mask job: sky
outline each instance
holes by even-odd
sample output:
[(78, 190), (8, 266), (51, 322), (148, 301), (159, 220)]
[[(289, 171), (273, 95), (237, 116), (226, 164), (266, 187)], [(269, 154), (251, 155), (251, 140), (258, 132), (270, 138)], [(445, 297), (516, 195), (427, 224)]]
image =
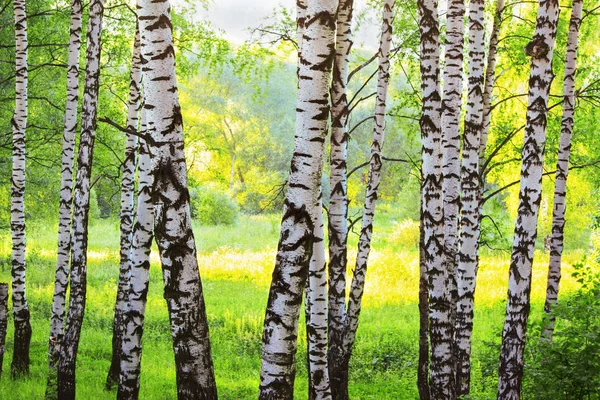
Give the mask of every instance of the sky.
[[(210, 20), (215, 27), (223, 30), (229, 40), (239, 43), (243, 42), (250, 38), (250, 32), (249, 28), (254, 28), (260, 26), (268, 16), (272, 15), (274, 11), (280, 4), (289, 9), (295, 8), (296, 0), (213, 0), (206, 10), (201, 9), (199, 12), (201, 18)], [(355, 43), (358, 47), (376, 48), (378, 43), (378, 25), (363, 24), (360, 32), (356, 32)], [(365, 0), (360, 0), (355, 2), (355, 6), (358, 11), (364, 6)]]

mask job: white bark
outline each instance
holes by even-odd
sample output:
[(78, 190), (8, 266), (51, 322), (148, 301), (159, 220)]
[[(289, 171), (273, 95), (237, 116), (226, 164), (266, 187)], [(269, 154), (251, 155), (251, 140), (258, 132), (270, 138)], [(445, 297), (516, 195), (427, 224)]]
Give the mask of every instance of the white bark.
[(104, 8), (102, 0), (93, 0), (90, 5), (87, 39), (86, 68), (85, 85), (82, 108), (82, 124), (77, 165), (77, 170), (74, 195), (74, 210), (72, 224), (72, 241), (69, 306), (60, 353), (60, 358), (58, 366), (58, 398), (67, 400), (75, 398), (75, 384), (76, 360), (82, 324), (85, 310), (87, 283), (87, 263), (88, 223), (91, 185), (90, 181), (95, 137), (100, 69), (102, 20)]
[(566, 206), (566, 194), (569, 163), (574, 122), (575, 100), (575, 79), (579, 33), (582, 20), (582, 14), (583, 0), (573, 0), (567, 45), (564, 78), (564, 94), (562, 123), (555, 182), (552, 228), (552, 236), (550, 246), (550, 259), (547, 283), (546, 299), (544, 309), (548, 316), (549, 320), (542, 333), (543, 338), (550, 339), (554, 330), (555, 318), (551, 313), (552, 308), (558, 301), (559, 284), (561, 277), (561, 261), (563, 249)]
[(66, 106), (65, 111), (61, 163), (62, 171), (61, 175), (58, 232), (58, 246), (52, 310), (49, 344), (49, 369), (48, 386), (46, 394), (46, 398), (55, 398), (56, 372), (59, 353), (59, 348), (62, 338), (66, 308), (66, 297), (68, 284), (69, 266), (71, 250), (71, 217), (73, 198), (72, 192), (73, 186), (73, 170), (77, 116), (79, 81), (79, 59), (81, 43), (82, 17), (82, 4), (80, 0), (73, 0), (71, 13), (70, 40), (68, 58)]
[(319, 196), (318, 201), (314, 208), (315, 213), (314, 218), (315, 223), (314, 228), (313, 248), (310, 262), (306, 295), (306, 310), (307, 350), (309, 373), (309, 399), (316, 400), (323, 400), (332, 399), (329, 377), (327, 354), (327, 317), (328, 313), (327, 304), (327, 280), (326, 261), (324, 241), (324, 227), (321, 196)]
[(163, 271), (164, 295), (169, 311), (175, 361), (178, 395), (179, 399), (217, 399), (206, 311), (196, 253), (195, 241), (192, 229), (183, 138), (183, 124), (179, 102), (175, 69), (175, 55), (169, 1), (139, 0), (138, 13), (141, 36), (144, 82), (144, 109), (147, 115), (148, 143), (152, 157), (157, 163), (152, 190), (153, 202), (156, 207), (154, 231)]
[[(119, 380), (119, 357), (122, 345), (123, 317), (127, 303), (127, 290), (129, 286), (128, 280), (130, 272), (134, 216), (135, 212), (134, 200), (136, 158), (138, 137), (128, 132), (126, 136), (126, 146), (123, 164), (120, 206), (120, 270), (113, 324), (112, 359), (106, 382), (107, 388), (111, 388)], [(140, 96), (141, 77), (140, 37), (139, 30), (137, 28), (134, 42), (131, 65), (128, 110), (126, 128), (134, 132), (138, 131), (138, 117), (141, 105)]]
[(356, 263), (349, 298), (346, 325), (346, 334), (344, 338), (344, 350), (349, 360), (352, 351), (358, 326), (370, 250), (376, 205), (381, 177), (382, 157), (382, 148), (384, 143), (386, 123), (385, 119), (389, 79), (390, 57), (395, 0), (386, 0), (384, 4), (382, 28), (378, 56), (379, 60), (375, 116), (369, 168), (369, 176), (367, 184), (364, 208), (361, 222), (361, 226)]
[(550, 85), (553, 79), (552, 62), (559, 11), (558, 0), (540, 0), (535, 34), (531, 42), (525, 49), (526, 54), (532, 57), (529, 86), (529, 95), (522, 161), (518, 213), (514, 234), (513, 250), (511, 260), (505, 325), (503, 331), (499, 373), (498, 399), (503, 400), (519, 399), (523, 374), (523, 356), (526, 338), (527, 321), (530, 307), (531, 276), (537, 230), (537, 222), (542, 192), (543, 155), (546, 138), (546, 116)]
[(351, 28), (353, 9), (353, 0), (340, 0), (337, 12), (336, 51), (333, 67), (331, 89), (330, 183), (330, 194), (328, 218), (329, 246), (329, 282), (328, 327), (328, 363), (332, 394), (336, 400), (340, 398), (339, 392), (343, 392), (347, 384), (347, 369), (343, 365), (343, 346), (344, 324), (346, 313), (346, 281), (348, 228), (347, 163), (348, 133), (347, 129), (348, 109), (347, 89), (348, 77), (349, 55), (353, 43)]
[(458, 295), (455, 333), (456, 351), (456, 384), (457, 396), (469, 394), (470, 382), (470, 366), (471, 338), (473, 322), (474, 296), (478, 262), (478, 242), (480, 234), (479, 199), (480, 186), (479, 169), (479, 151), (482, 128), (485, 45), (484, 40), (485, 23), (484, 8), (485, 4), (484, 0), (471, 0), (469, 4), (469, 17), (468, 21), (469, 33), (468, 95), (464, 125), (461, 176), (461, 189), (462, 197), (461, 222), (459, 244), (459, 260), (456, 274), (457, 290)]
[(27, 90), (28, 86), (28, 54), (27, 25), (25, 5), (25, 0), (14, 0), (15, 37), (16, 43), (15, 61), (16, 75), (15, 96), (16, 100), (14, 115), (12, 121), (12, 139), (11, 212), (12, 254), (12, 292), (13, 314), (15, 328), (14, 333), (14, 348), (11, 372), (13, 376), (28, 373), (30, 361), (29, 352), (31, 336), (30, 313), (26, 297), (26, 248), (24, 199), (25, 191), (25, 165), (26, 161), (25, 134), (27, 122), (28, 104)]
[(307, 278), (313, 243), (315, 206), (318, 200), (330, 108), (328, 92), (334, 50), (335, 18), (338, 5), (337, 0), (308, 0), (298, 4), (298, 16), (302, 15), (305, 22), (297, 24), (304, 27), (299, 53), (298, 78), (298, 92), (295, 145), (284, 208), (278, 252), (266, 313), (264, 326), (260, 391), (259, 399), (292, 399), (295, 373), (295, 357), (297, 346), (297, 334), (300, 305)]

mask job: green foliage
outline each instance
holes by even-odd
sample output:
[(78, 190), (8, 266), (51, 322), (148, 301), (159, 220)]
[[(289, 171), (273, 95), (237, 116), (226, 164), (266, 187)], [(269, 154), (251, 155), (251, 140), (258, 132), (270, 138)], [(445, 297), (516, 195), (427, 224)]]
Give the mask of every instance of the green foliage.
[(524, 383), (524, 391), (529, 399), (549, 400), (558, 399), (600, 399), (600, 271), (595, 266), (585, 261), (574, 265), (573, 277), (581, 286), (576, 292), (568, 295), (552, 310), (556, 318), (556, 327), (551, 342), (539, 338), (539, 332), (545, 323), (545, 319), (533, 329), (528, 350), (528, 358)]
[(231, 200), (230, 196), (220, 190), (201, 186), (190, 190), (190, 199), (192, 218), (203, 225), (231, 225), (235, 223), (238, 217), (238, 206)]
[(406, 248), (410, 248), (414, 249), (418, 248), (419, 244), (420, 234), (420, 225), (418, 221), (408, 219), (394, 224), (394, 227), (390, 235), (389, 240), (392, 243), (400, 246)]

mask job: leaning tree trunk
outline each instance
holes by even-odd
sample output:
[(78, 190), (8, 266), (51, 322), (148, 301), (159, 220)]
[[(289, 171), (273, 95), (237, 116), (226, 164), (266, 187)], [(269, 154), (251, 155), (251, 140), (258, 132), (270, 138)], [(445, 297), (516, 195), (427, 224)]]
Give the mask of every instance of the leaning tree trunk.
[[(141, 139), (139, 149), (138, 190), (136, 218), (132, 236), (129, 272), (125, 291), (127, 295), (126, 302), (122, 318), (122, 336), (120, 352), (118, 358), (120, 362), (118, 394), (118, 399), (137, 399), (139, 395), (142, 347), (142, 337), (149, 280), (150, 256), (153, 237), (154, 216), (153, 191), (155, 166), (149, 152), (148, 142)], [(146, 112), (142, 107), (141, 114), (140, 132), (143, 137), (147, 135)]]
[(66, 303), (71, 245), (71, 226), (73, 170), (77, 117), (79, 78), (79, 61), (81, 42), (82, 18), (82, 0), (72, 0), (69, 53), (68, 52), (67, 90), (61, 162), (62, 170), (61, 177), (58, 228), (58, 246), (51, 320), (48, 355), (49, 365), (49, 372), (46, 393), (46, 399), (54, 399), (57, 395), (56, 391), (57, 367), (66, 311)]
[(330, 150), (330, 194), (328, 220), (329, 244), (329, 266), (328, 343), (328, 363), (331, 389), (333, 398), (338, 400), (342, 395), (338, 394), (346, 385), (347, 378), (344, 374), (343, 361), (343, 346), (344, 322), (346, 315), (346, 281), (348, 228), (347, 165), (348, 131), (347, 132), (348, 104), (347, 93), (349, 56), (352, 45), (351, 26), (354, 0), (340, 0), (337, 15), (336, 50), (333, 68), (331, 88), (331, 127)]
[[(429, 327), (431, 342), (430, 350), (432, 359), (439, 363), (440, 353), (445, 350), (443, 344), (438, 341), (445, 332), (451, 300), (446, 289), (447, 274), (443, 268), (444, 264), (443, 242), (444, 238), (443, 225), (442, 175), (441, 166), (441, 125), (440, 76), (440, 42), (437, 0), (418, 0), (420, 39), (420, 62), (422, 105), (420, 127), (422, 144), (421, 189), (421, 219), (420, 224), (423, 236), (421, 252), (429, 284)], [(421, 386), (419, 392), (428, 396), (431, 390), (427, 387)], [(440, 391), (436, 391), (435, 398)]]
[[(138, 144), (137, 136), (131, 133), (127, 133), (125, 155), (123, 163), (123, 169), (121, 189), (120, 236), (120, 269), (113, 323), (112, 354), (111, 363), (106, 382), (107, 389), (111, 389), (118, 382), (120, 361), (119, 357), (122, 345), (123, 317), (127, 303), (127, 290), (129, 286), (130, 263), (131, 259), (132, 239), (134, 216), (134, 195), (136, 160), (136, 153)], [(140, 36), (138, 28), (135, 35), (131, 66), (128, 109), (126, 129), (134, 132), (138, 132), (138, 116), (141, 104), (140, 99), (141, 72), (140, 47)]]
[(90, 183), (96, 126), (100, 69), (101, 37), (103, 10), (103, 0), (93, 0), (90, 5), (87, 39), (86, 74), (82, 110), (82, 126), (77, 165), (74, 200), (74, 209), (72, 227), (73, 232), (70, 281), (70, 294), (69, 305), (64, 334), (60, 351), (60, 358), (58, 366), (58, 398), (67, 400), (75, 398), (75, 376), (77, 352), (84, 315), (86, 299), (86, 290), (88, 230), (88, 222), (90, 202)]
[(546, 122), (547, 108), (550, 86), (553, 78), (552, 61), (559, 11), (558, 0), (540, 0), (535, 35), (525, 49), (526, 54), (532, 57), (529, 85), (529, 97), (522, 160), (518, 214), (514, 234), (513, 250), (511, 260), (505, 325), (503, 330), (499, 372), (498, 399), (505, 400), (519, 399), (523, 374), (523, 356), (526, 338), (527, 321), (530, 308), (531, 276), (537, 230), (537, 221), (542, 192), (543, 155), (546, 138)]
[(295, 374), (295, 361), (299, 311), (305, 284), (307, 279), (314, 238), (314, 225), (315, 206), (318, 202), (324, 154), (324, 144), (327, 133), (329, 110), (330, 112), (328, 90), (334, 51), (334, 37), (336, 26), (336, 13), (338, 4), (336, 0), (309, 0), (298, 3), (298, 14), (302, 16), (302, 24), (298, 21), (299, 31), (303, 31), (300, 42), (298, 70), (298, 98), (296, 112), (296, 130), (295, 145), (286, 195), (277, 257), (266, 311), (263, 338), (261, 377), (259, 399), (292, 399)]
[(157, 164), (153, 185), (153, 202), (156, 206), (154, 230), (162, 264), (164, 284), (164, 297), (168, 306), (175, 359), (178, 399), (216, 399), (217, 395), (207, 319), (192, 227), (187, 179), (187, 171), (184, 150), (182, 117), (179, 103), (175, 70), (175, 58), (169, 1), (139, 0), (138, 10), (144, 68), (144, 108), (147, 114), (150, 153)]
[[(389, 79), (390, 55), (395, 4), (395, 0), (388, 0), (384, 1), (383, 17), (380, 44), (378, 54), (379, 61), (374, 126), (371, 148), (368, 179), (356, 260), (352, 283), (350, 289), (343, 347), (344, 354), (343, 365), (344, 370), (343, 376), (348, 378), (348, 369), (358, 327), (370, 251), (376, 205), (381, 178), (382, 156), (382, 149), (385, 137), (387, 96)], [(347, 378), (339, 393), (344, 393), (340, 398), (348, 399), (348, 382)]]
[(328, 368), (327, 351), (327, 281), (326, 260), (324, 242), (324, 226), (322, 208), (322, 198), (320, 194), (314, 208), (315, 214), (313, 218), (315, 222), (314, 229), (313, 249), (310, 262), (306, 293), (306, 312), (307, 350), (309, 381), (309, 400), (332, 400)]
[(12, 258), (12, 294), (14, 325), (14, 347), (11, 374), (15, 376), (28, 373), (30, 361), (29, 353), (31, 337), (30, 313), (26, 298), (26, 272), (25, 255), (26, 249), (24, 199), (25, 189), (25, 133), (27, 122), (27, 89), (28, 75), (27, 52), (28, 45), (27, 38), (27, 27), (25, 5), (25, 0), (14, 0), (14, 9), (16, 49), (15, 57), (16, 77), (16, 102), (12, 125), (13, 132), (12, 141), (13, 146), (11, 208)]
[(5, 350), (5, 341), (7, 332), (8, 320), (8, 283), (0, 283), (0, 378), (2, 374), (2, 368)]
[(562, 124), (555, 182), (553, 218), (552, 223), (552, 237), (550, 247), (550, 260), (547, 283), (546, 299), (544, 309), (548, 316), (548, 321), (542, 333), (543, 337), (550, 340), (554, 331), (555, 317), (551, 312), (552, 308), (558, 300), (559, 284), (561, 276), (561, 259), (563, 250), (566, 204), (566, 187), (574, 121), (575, 95), (575, 80), (579, 31), (582, 19), (583, 0), (573, 0), (567, 47), (564, 80), (564, 94)]
[(455, 370), (453, 346), (453, 340), (457, 297), (455, 276), (456, 272), (458, 243), (458, 227), (460, 192), (460, 119), (462, 106), (464, 29), (465, 0), (450, 0), (448, 4), (445, 51), (445, 63), (443, 75), (444, 85), (442, 106), (442, 192), (443, 196), (445, 272), (445, 283), (450, 293), (449, 308), (440, 315), (440, 334), (431, 336), (432, 354), (430, 368), (431, 394), (434, 399), (449, 399), (455, 397)]
[(471, 338), (473, 323), (474, 295), (478, 262), (478, 240), (480, 235), (479, 222), (479, 148), (482, 129), (485, 45), (484, 38), (485, 21), (484, 8), (485, 4), (484, 0), (471, 0), (469, 4), (469, 17), (468, 22), (469, 32), (468, 94), (464, 127), (461, 174), (461, 187), (462, 199), (458, 265), (456, 273), (457, 294), (458, 294), (455, 334), (456, 362), (456, 396), (468, 395), (470, 384), (470, 366)]

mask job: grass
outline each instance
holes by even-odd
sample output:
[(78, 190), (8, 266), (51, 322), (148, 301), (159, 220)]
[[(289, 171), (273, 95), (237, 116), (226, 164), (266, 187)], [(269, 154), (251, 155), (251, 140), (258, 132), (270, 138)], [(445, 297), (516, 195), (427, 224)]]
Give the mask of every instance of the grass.
[[(207, 308), (218, 389), (221, 399), (256, 399), (259, 378), (262, 325), (279, 231), (277, 216), (242, 217), (234, 227), (194, 227)], [(418, 252), (397, 231), (393, 213), (379, 213), (374, 235), (362, 315), (351, 367), (351, 397), (358, 400), (375, 399), (417, 399), (416, 368), (418, 345)], [(118, 221), (93, 221), (90, 231), (87, 307), (77, 362), (77, 393), (79, 399), (113, 399), (116, 393), (103, 390), (110, 359), (113, 309), (118, 275)], [(31, 222), (28, 228), (28, 299), (32, 314), (33, 335), (31, 351), (32, 362), (30, 377), (12, 381), (6, 373), (0, 384), (0, 398), (23, 399), (41, 399), (44, 394), (47, 367), (46, 358), (56, 247), (56, 225)], [(482, 255), (476, 298), (473, 361), (473, 399), (495, 399), (498, 346), (503, 323), (507, 288), (509, 254), (486, 254)], [(145, 326), (140, 399), (176, 399), (175, 372), (167, 310), (162, 295), (162, 278), (157, 253), (152, 253), (151, 277)], [(532, 320), (541, 319), (548, 257), (540, 251), (535, 258), (532, 297)], [(307, 387), (305, 336), (301, 320), (296, 397), (305, 399)], [(10, 282), (10, 237), (0, 235), (0, 281)], [(577, 285), (570, 276), (571, 264), (581, 259), (581, 251), (566, 254), (561, 293), (572, 291)], [(12, 324), (10, 322), (3, 370), (8, 371), (12, 355)], [(351, 250), (355, 248), (356, 238), (353, 234)]]

